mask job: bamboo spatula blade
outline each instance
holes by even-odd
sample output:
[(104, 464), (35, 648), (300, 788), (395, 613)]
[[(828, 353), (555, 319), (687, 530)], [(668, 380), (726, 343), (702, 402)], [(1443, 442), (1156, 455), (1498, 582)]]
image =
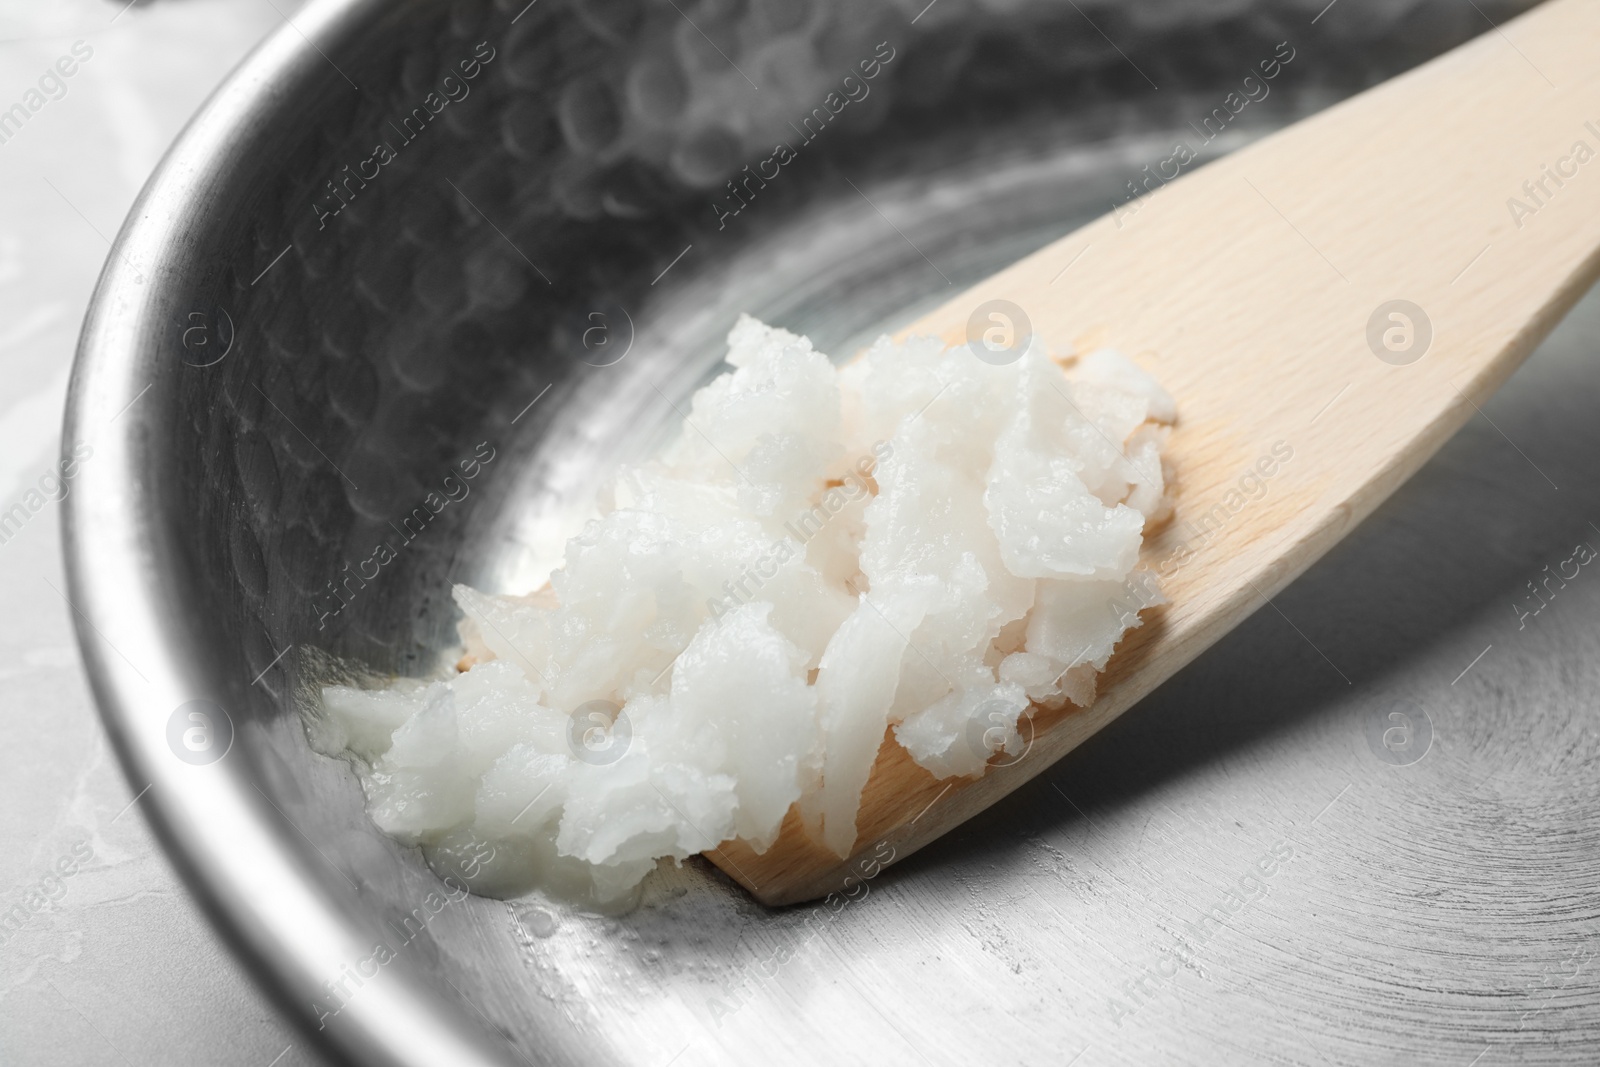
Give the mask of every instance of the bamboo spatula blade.
[[(846, 892), (986, 808), (1049, 767), (1205, 650), (1313, 563), (1423, 464), (1505, 379), (1600, 275), (1600, 5), (1593, 0), (1553, 0), (1450, 53), (1162, 187), (1130, 211), (1105, 216), (966, 291), (904, 330), (964, 344), (968, 317), (984, 301), (1007, 300), (1024, 309), (1036, 333), (1060, 347), (1087, 336), (1131, 354), (1177, 398), (1180, 420), (1165, 453), (1176, 473), (1174, 522), (1146, 539), (1140, 565), (1158, 576), (1169, 604), (1147, 612), (1110, 660), (1091, 708), (1037, 712), (1024, 757), (999, 757), (982, 777), (939, 780), (913, 763), (888, 732), (862, 799), (855, 849), (844, 859), (809, 837), (792, 811), (777, 842), (760, 855), (740, 841), (726, 842), (707, 857), (766, 904), (786, 904)], [(1329, 685), (1352, 683), (1340, 665), (1325, 656)], [(1529, 478), (1550, 481), (1530, 460)]]

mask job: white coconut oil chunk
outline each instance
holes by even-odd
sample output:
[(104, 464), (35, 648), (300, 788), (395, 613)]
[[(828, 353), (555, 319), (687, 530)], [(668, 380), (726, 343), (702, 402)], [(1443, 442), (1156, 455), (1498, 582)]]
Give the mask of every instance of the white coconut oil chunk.
[(981, 775), (995, 753), (1022, 754), (1029, 718), (1040, 709), (1092, 703), (1098, 675), (1124, 635), (1161, 596), (1137, 564), (1144, 535), (1170, 512), (1161, 452), (1177, 411), (1172, 397), (1132, 361), (1110, 349), (1053, 359), (1037, 336), (1013, 363), (997, 366), (929, 339), (882, 340), (841, 368), (801, 337), (744, 316), (729, 333), (728, 371), (697, 392), (681, 435), (654, 461), (619, 472), (540, 597), (494, 596), (458, 585), (467, 671), (375, 689), (326, 687), (312, 740), (355, 765), (376, 825), (485, 894), (508, 896), (539, 886), (600, 903), (622, 899), (663, 859), (678, 861), (736, 837), (765, 852), (793, 809), (808, 833), (844, 857), (855, 843), (861, 796), (883, 743), (897, 744), (937, 778)]

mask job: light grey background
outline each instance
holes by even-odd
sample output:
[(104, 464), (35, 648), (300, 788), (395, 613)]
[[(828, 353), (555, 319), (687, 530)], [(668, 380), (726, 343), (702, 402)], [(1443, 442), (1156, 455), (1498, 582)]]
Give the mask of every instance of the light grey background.
[[(81, 841), (93, 850), (92, 860), (53, 890), (59, 898), (9, 935), (0, 927), (0, 1064), (230, 1064), (284, 1067), (322, 1062), (250, 981), (193, 903), (147, 826), (101, 729), (75, 647), (59, 552), (59, 506), (51, 503), (0, 549), (0, 792), (0, 913), (9, 912)], [(0, 0), (0, 111), (17, 102), (79, 39), (93, 49), (60, 98), (48, 101), (0, 151), (0, 511), (17, 502), (56, 462), (64, 398), (79, 326), (108, 246), (146, 178), (183, 124), (237, 60), (298, 7), (296, 0), (160, 0), (127, 8), (111, 0)]]
[[(601, 919), (518, 910), (510, 920), (534, 932), (538, 950), (481, 936), (506, 927), (505, 912), (478, 901), (480, 923), (437, 928), (512, 1019), (532, 959), (582, 1019), (603, 1019), (609, 1041), (647, 1063), (687, 1062), (718, 1051), (735, 1063), (809, 1026), (820, 1048), (872, 1049), (881, 1064), (909, 1058), (875, 1002), (916, 1006), (923, 991), (876, 978), (868, 1000), (851, 975), (916, 974), (948, 999), (922, 998), (933, 1027), (919, 1045), (948, 1055), (963, 1040), (1021, 1056), (1071, 1034), (1058, 1062), (1135, 1063), (1176, 1056), (1315, 1064), (1361, 1060), (1485, 1067), (1510, 1062), (1593, 1062), (1597, 1012), (1592, 842), (1600, 585), (1580, 584), (1524, 630), (1516, 624), (1525, 582), (1565, 556), (1600, 510), (1594, 472), (1600, 298), (1593, 298), (1412, 484), (1324, 562), (1156, 697), (1011, 801), (890, 874), (731, 1024), (707, 1024), (710, 1005), (789, 938), (800, 915), (772, 921), (725, 893), (704, 893), (629, 920), (643, 938), (618, 937)], [(10, 683), (0, 742), (6, 821), (0, 851), (0, 914), (14, 906), (77, 841), (90, 843), (95, 860), (0, 950), (0, 1063), (308, 1064), (312, 1055), (251, 986), (172, 876), (106, 746), (77, 663), (57, 551), (59, 510), (49, 506), (0, 551), (0, 586), (12, 608), (0, 623), (0, 676)], [(105, 248), (145, 176), (186, 116), (251, 43), (293, 11), (287, 0), (163, 0), (120, 13), (112, 0), (0, 0), (0, 109), (11, 104), (80, 36), (97, 50), (64, 99), (49, 103), (0, 153), (0, 510), (9, 507), (52, 465), (73, 340)], [(1277, 841), (1293, 841), (1296, 864), (1210, 946), (1200, 966), (1157, 988), (1125, 1027), (1110, 1004)], [(1396, 700), (1419, 702), (1432, 754), (1405, 767), (1382, 741)], [(972, 989), (1044, 1026), (978, 1033), (968, 1024)], [(637, 944), (691, 947), (662, 964)], [(949, 270), (939, 247), (911, 235)]]

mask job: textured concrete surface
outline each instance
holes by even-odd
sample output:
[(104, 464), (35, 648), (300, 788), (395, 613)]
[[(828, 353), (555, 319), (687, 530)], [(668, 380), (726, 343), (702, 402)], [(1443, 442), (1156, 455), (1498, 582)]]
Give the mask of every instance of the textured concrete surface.
[(0, 512), (22, 504), (27, 519), (0, 532), (0, 693), (0, 1025), (0, 1064), (234, 1064), (284, 1067), (321, 1062), (251, 982), (196, 908), (144, 821), (97, 719), (73, 639), (59, 553), (58, 454), (62, 410), (77, 332), (107, 248), (144, 181), (184, 122), (247, 50), (298, 6), (288, 0), (165, 0), (128, 7), (105, 0), (5, 0), (0, 5), (0, 114), (20, 103), (28, 114), (0, 127), (0, 447)]

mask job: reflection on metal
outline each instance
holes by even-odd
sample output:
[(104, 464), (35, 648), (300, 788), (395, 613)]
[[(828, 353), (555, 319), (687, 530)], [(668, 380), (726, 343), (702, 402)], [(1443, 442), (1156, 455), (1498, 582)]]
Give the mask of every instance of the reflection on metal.
[[(95, 457), (66, 501), (66, 549), (87, 662), (109, 731), (161, 837), (251, 966), (329, 1044), (359, 1064), (682, 1063), (1079, 1063), (1588, 1062), (1600, 1038), (1593, 892), (1600, 869), (1600, 742), (1590, 698), (1600, 653), (1600, 584), (1574, 583), (1523, 631), (1508, 608), (1540, 561), (1559, 558), (1600, 511), (1590, 459), (1600, 451), (1592, 300), (1491, 406), (1495, 425), (1563, 480), (1559, 497), (1496, 434), (1469, 428), (1410, 486), (1278, 600), (1350, 673), (1347, 688), (1274, 612), (1264, 612), (1038, 782), (873, 881), (852, 907), (763, 911), (698, 862), (660, 871), (630, 915), (597, 917), (544, 900), (428, 905), (449, 888), (371, 823), (348, 767), (311, 754), (295, 696), (341, 670), (420, 674), (443, 665), (455, 623), (448, 584), (533, 589), (617, 462), (644, 454), (676, 424), (673, 405), (714, 371), (732, 318), (743, 310), (804, 333), (840, 357), (934, 301), (1101, 214), (1263, 55), (1289, 36), (1299, 58), (1207, 151), (1222, 152), (1486, 28), (1469, 4), (1344, 0), (1320, 15), (1301, 3), (762, 3), (671, 5), (313, 0), (212, 98), (130, 215), (85, 325), (65, 439), (94, 433)], [(319, 235), (329, 165), (372, 152), (372, 130), (483, 44), (495, 53), (464, 106), (449, 108)], [(308, 608), (430, 491), (437, 472), (486, 440), (506, 455), (321, 633)], [(871, 88), (721, 232), (710, 204), (882, 42), (896, 53)], [(192, 700), (227, 708), (232, 746), (203, 767), (174, 755), (167, 720)], [(627, 346), (611, 316), (604, 348), (585, 315), (626, 306)], [(339, 1012), (313, 1011), (348, 974), (362, 981)], [(1427, 710), (1378, 724), (1400, 700)], [(358, 975), (381, 941), (395, 958)], [(161, 264), (143, 286), (128, 263)], [(675, 249), (695, 248), (652, 285)], [(1477, 4), (1502, 23), (1513, 5)]]

